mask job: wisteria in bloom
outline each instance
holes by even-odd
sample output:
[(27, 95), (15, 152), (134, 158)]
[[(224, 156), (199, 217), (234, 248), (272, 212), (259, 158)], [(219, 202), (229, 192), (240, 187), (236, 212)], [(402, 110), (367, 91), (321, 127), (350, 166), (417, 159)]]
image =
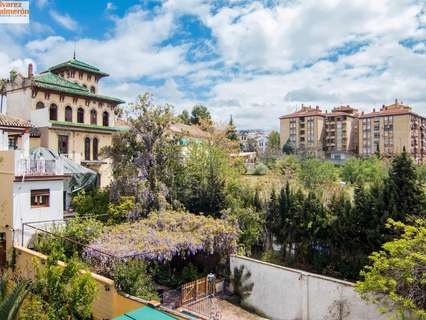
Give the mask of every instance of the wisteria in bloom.
[(152, 261), (166, 262), (177, 256), (183, 256), (194, 255), (198, 253), (227, 255), (235, 252), (238, 234), (236, 226), (228, 220), (221, 220), (189, 213), (170, 211), (171, 212), (152, 213), (145, 219), (135, 222), (122, 224), (106, 227), (100, 237), (90, 243), (85, 249), (84, 256), (87, 260), (95, 260), (104, 265), (112, 264), (114, 260), (126, 260), (136, 258)]

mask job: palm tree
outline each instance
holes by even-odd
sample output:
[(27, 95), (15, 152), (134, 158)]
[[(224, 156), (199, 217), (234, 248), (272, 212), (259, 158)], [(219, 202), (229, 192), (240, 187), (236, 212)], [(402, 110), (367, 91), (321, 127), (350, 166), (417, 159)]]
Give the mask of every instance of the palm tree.
[(254, 283), (245, 283), (250, 279), (251, 275), (250, 271), (245, 272), (245, 268), (243, 264), (239, 267), (234, 267), (233, 272), (230, 279), (232, 284), (233, 292), (238, 299), (238, 303), (241, 303), (242, 301), (250, 296), (254, 286)]
[(8, 285), (8, 274), (4, 273), (0, 281), (0, 319), (5, 320), (16, 320), (20, 308), (23, 302), (28, 294), (30, 290), (30, 281), (22, 281), (18, 283), (13, 289), (9, 290)]

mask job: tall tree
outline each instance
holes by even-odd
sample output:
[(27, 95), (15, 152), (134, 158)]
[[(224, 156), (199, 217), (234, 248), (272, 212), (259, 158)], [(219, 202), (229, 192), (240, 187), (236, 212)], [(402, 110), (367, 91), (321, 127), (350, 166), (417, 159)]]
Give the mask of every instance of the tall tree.
[(295, 152), (295, 147), (292, 142), (288, 139), (284, 145), (283, 146), (283, 150), (282, 148), (283, 153), (288, 155), (296, 153)]
[(169, 190), (174, 181), (174, 170), (178, 164), (181, 155), (177, 140), (170, 135), (168, 130), (172, 119), (171, 107), (167, 105), (160, 106), (154, 105), (150, 93), (139, 97), (138, 103), (131, 105), (130, 129), (113, 137), (112, 145), (105, 148), (104, 153), (113, 160), (113, 181), (111, 187), (111, 197), (117, 203), (122, 196), (134, 196), (135, 202), (135, 217), (147, 214), (151, 211), (160, 209), (165, 205), (165, 201), (169, 194)]
[(426, 212), (425, 205), (425, 195), (421, 184), (418, 178), (416, 168), (414, 163), (404, 148), (403, 152), (393, 159), (388, 178), (385, 182), (385, 192), (388, 196), (388, 207), (393, 219), (402, 221), (406, 221), (408, 215), (425, 216)]
[(271, 131), (268, 137), (267, 146), (267, 151), (270, 155), (275, 156), (273, 155), (278, 155), (281, 153), (280, 146), (280, 135), (277, 131), (273, 130), (274, 131)]
[(234, 141), (238, 141), (238, 136), (236, 128), (233, 121), (232, 115), (231, 115), (226, 131), (226, 135), (229, 140)]

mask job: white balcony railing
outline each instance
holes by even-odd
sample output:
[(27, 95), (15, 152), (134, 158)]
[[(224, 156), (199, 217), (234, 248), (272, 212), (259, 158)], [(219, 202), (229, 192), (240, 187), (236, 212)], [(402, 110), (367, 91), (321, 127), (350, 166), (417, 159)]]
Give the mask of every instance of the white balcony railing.
[(16, 159), (15, 176), (38, 176), (59, 175), (63, 175), (63, 164), (61, 160), (55, 160), (33, 159)]

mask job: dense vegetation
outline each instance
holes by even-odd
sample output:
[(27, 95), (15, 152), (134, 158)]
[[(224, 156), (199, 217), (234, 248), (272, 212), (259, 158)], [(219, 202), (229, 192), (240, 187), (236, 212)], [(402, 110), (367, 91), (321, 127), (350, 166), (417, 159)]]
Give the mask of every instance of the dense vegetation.
[[(156, 296), (153, 290), (143, 291), (141, 285), (151, 289), (153, 281), (173, 287), (211, 271), (196, 258), (200, 251), (215, 253), (222, 250), (207, 249), (217, 244), (228, 246), (223, 240), (224, 234), (237, 241), (239, 253), (282, 264), (350, 280), (360, 279), (360, 272), (369, 262), (369, 255), (380, 250), (383, 244), (399, 236), (401, 232), (385, 227), (389, 218), (411, 226), (416, 219), (424, 219), (426, 212), (424, 187), (426, 172), (424, 167), (415, 165), (405, 151), (390, 161), (375, 156), (365, 159), (351, 159), (340, 166), (305, 155), (296, 156), (291, 145), (285, 144), (285, 156), (279, 148), (279, 135), (275, 132), (270, 134), (268, 148), (252, 171), (247, 174), (241, 159), (229, 156), (238, 150), (233, 121), (225, 128), (213, 128), (210, 115), (204, 107), (198, 105), (191, 114), (182, 113), (178, 121), (199, 126), (208, 134), (204, 140), (189, 139), (189, 144), (180, 144), (181, 137), (168, 131), (170, 124), (176, 120), (169, 106), (156, 106), (149, 95), (144, 95), (131, 109), (130, 130), (114, 136), (112, 145), (103, 150), (113, 161), (113, 182), (108, 190), (82, 193), (73, 198), (73, 205), (80, 216), (94, 217), (81, 224), (81, 231), (73, 230), (71, 223), (61, 235), (77, 240), (85, 246), (90, 243), (91, 247), (118, 256), (128, 255), (130, 263), (111, 268), (112, 275), (123, 289), (146, 298)], [(83, 258), (96, 256), (96, 251), (87, 250), (62, 244), (68, 256), (75, 251)], [(38, 245), (45, 252), (53, 241), (39, 241)], [(237, 232), (222, 232), (227, 224), (238, 226)], [(169, 234), (170, 228), (184, 232), (177, 238)], [(176, 260), (172, 256), (182, 256), (182, 252), (194, 259)], [(192, 222), (203, 220), (203, 226), (194, 227)], [(102, 232), (98, 232), (96, 222), (103, 222)], [(182, 230), (181, 219), (191, 230)], [(220, 258), (225, 258), (231, 250), (225, 250)], [(273, 244), (282, 248), (274, 252)], [(134, 281), (126, 281), (126, 276)]]

